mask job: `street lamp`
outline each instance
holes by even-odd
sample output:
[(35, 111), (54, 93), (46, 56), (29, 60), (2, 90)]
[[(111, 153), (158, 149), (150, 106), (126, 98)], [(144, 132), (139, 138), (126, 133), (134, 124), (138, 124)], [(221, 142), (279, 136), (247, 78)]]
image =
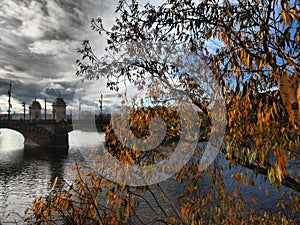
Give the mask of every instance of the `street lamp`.
[(45, 121), (47, 116), (46, 115), (47, 108), (46, 107), (46, 102), (47, 104), (46, 99), (45, 97), (45, 107), (44, 111), (45, 109), (44, 113)]
[(81, 97), (79, 97), (79, 103), (78, 107), (79, 113), (78, 111), (79, 121), (80, 119), (81, 105), (82, 104), (81, 99)]
[(103, 101), (102, 100), (103, 96), (101, 93), (101, 96), (99, 97), (101, 97), (99, 101), (100, 105), (100, 119), (102, 123), (102, 105)]
[(23, 114), (23, 118), (25, 122), (25, 111), (26, 107), (25, 106), (25, 101), (24, 103), (23, 101), (22, 106), (24, 109)]
[(11, 103), (11, 92), (12, 84), (10, 81), (9, 85), (8, 96), (9, 96), (8, 103), (8, 120), (12, 119), (11, 118), (11, 114), (10, 116), (12, 106)]

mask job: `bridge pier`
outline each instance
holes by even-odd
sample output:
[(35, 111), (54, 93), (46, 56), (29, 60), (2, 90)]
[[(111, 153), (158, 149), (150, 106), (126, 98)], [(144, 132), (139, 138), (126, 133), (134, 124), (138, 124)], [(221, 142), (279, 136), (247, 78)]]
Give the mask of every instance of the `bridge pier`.
[(69, 144), (68, 137), (68, 131), (66, 127), (66, 123), (63, 121), (62, 121), (55, 124), (55, 129), (53, 138), (53, 142), (51, 146), (50, 145), (50, 149), (54, 151), (58, 151), (62, 153), (68, 153)]

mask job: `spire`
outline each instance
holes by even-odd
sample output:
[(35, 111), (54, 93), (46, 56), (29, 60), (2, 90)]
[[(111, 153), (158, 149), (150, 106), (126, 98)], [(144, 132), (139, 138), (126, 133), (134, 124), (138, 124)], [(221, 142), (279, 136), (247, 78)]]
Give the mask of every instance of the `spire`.
[(61, 93), (59, 89), (59, 94), (58, 98), (61, 98)]

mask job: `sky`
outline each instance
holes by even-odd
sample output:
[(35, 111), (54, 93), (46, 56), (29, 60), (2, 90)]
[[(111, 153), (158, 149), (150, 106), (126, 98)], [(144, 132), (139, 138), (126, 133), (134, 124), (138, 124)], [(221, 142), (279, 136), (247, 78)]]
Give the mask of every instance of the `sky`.
[[(116, 98), (117, 94), (110, 91), (106, 88), (106, 81), (104, 77), (96, 81), (82, 83), (76, 75), (76, 60), (82, 58), (77, 51), (81, 47), (84, 40), (89, 40), (94, 51), (99, 59), (105, 53), (106, 41), (105, 36), (99, 36), (97, 32), (92, 30), (90, 22), (92, 18), (102, 17), (105, 27), (109, 29), (113, 24), (116, 16), (115, 11), (118, 0), (0, 0), (0, 110), (0, 114), (6, 114), (8, 109), (8, 95), (9, 83), (12, 83), (11, 113), (23, 113), (22, 103), (25, 102), (27, 114), (29, 104), (36, 98), (44, 109), (44, 101), (47, 100), (47, 114), (51, 113), (53, 101), (61, 94), (67, 104), (67, 113), (71, 114), (79, 110), (79, 97), (82, 103), (81, 110), (95, 110), (99, 112), (99, 105), (100, 95), (103, 94), (103, 112), (109, 113), (120, 104), (120, 99)], [(161, 4), (164, 0), (140, 0), (142, 6), (148, 2), (155, 5)], [(133, 96), (137, 89), (132, 86), (127, 88)]]
[(105, 80), (101, 80), (94, 82), (81, 83), (76, 75), (76, 60), (81, 56), (76, 52), (81, 46), (83, 40), (90, 40), (96, 54), (100, 56), (104, 53), (105, 44), (106, 42), (105, 37), (100, 36), (90, 28), (90, 19), (95, 18), (102, 17), (106, 27), (110, 27), (114, 20), (115, 16), (114, 12), (117, 0), (0, 0), (0, 108), (0, 113), (7, 113), (8, 107), (8, 95), (9, 83), (12, 82), (12, 107), (11, 112), (23, 113), (22, 102), (26, 102), (26, 111), (31, 101), (36, 97), (43, 107), (45, 97), (47, 100), (47, 108), (50, 109), (53, 101), (60, 93), (68, 105), (67, 109), (69, 113), (75, 107), (76, 99), (74, 100), (74, 96), (82, 96), (83, 102), (85, 98), (92, 102), (97, 106), (101, 92), (103, 95), (103, 109), (105, 109), (113, 104), (113, 94), (108, 92), (105, 87)]

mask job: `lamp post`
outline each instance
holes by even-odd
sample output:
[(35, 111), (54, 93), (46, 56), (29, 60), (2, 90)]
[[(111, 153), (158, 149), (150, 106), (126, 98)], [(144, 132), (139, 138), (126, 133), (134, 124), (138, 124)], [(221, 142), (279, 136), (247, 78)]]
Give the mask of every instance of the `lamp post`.
[(103, 95), (101, 94), (99, 102), (100, 104), (100, 119), (102, 123), (102, 106), (103, 100), (102, 102)]
[(46, 110), (47, 112), (46, 105), (46, 97), (45, 99), (45, 106), (44, 113), (45, 121), (47, 119), (46, 116)]
[(11, 106), (12, 108), (11, 101), (11, 92), (12, 84), (10, 81), (9, 85), (8, 96), (9, 96), (8, 103), (8, 120), (12, 119), (11, 118), (11, 114), (10, 116), (11, 110)]
[(81, 97), (79, 97), (79, 109), (78, 107), (79, 111), (78, 113), (79, 119), (80, 120), (81, 105), (83, 103), (81, 101)]
[(25, 106), (25, 102), (23, 102), (22, 105), (23, 109), (24, 107), (23, 112), (23, 119), (25, 122), (25, 108), (26, 110)]

